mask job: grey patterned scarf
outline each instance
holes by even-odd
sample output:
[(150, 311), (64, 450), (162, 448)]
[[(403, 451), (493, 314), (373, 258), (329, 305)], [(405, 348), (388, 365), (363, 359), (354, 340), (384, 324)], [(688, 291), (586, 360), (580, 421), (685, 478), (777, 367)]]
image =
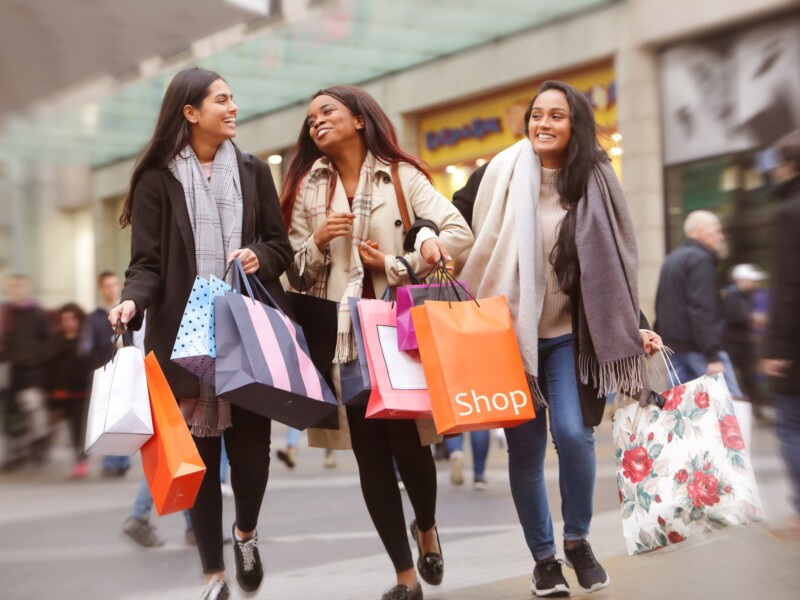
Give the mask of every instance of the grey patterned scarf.
[[(169, 169), (183, 187), (194, 237), (197, 274), (204, 278), (214, 275), (220, 278), (224, 277), (226, 258), (230, 252), (241, 247), (243, 204), (237, 159), (234, 144), (229, 140), (220, 145), (215, 156), (210, 181), (206, 179), (196, 155), (189, 144), (169, 163)], [(223, 430), (231, 426), (230, 404), (216, 397), (214, 386), (201, 382), (199, 398), (180, 398), (181, 410), (194, 435), (200, 437), (219, 436)]]

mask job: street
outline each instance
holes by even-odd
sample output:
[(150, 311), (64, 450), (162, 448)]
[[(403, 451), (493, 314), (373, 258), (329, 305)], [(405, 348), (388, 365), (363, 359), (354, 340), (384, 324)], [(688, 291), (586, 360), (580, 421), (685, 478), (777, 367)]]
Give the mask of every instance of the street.
[[(70, 455), (63, 435), (49, 465), (0, 476), (0, 598), (7, 600), (71, 599), (190, 600), (199, 597), (201, 577), (196, 549), (184, 543), (184, 520), (180, 514), (151, 519), (166, 544), (163, 548), (142, 549), (123, 536), (121, 529), (131, 507), (142, 470), (137, 457), (125, 479), (100, 479), (98, 459), (86, 481), (69, 481)], [(597, 432), (598, 470), (591, 541), (596, 554), (611, 575), (611, 587), (592, 596), (598, 599), (750, 598), (795, 599), (800, 581), (800, 543), (780, 543), (769, 535), (768, 528), (789, 515), (787, 483), (772, 430), (761, 428), (754, 431), (753, 461), (769, 523), (725, 530), (644, 556), (627, 557), (620, 522), (609, 422), (607, 418)], [(303, 437), (294, 472), (274, 458), (259, 527), (260, 548), (266, 574), (258, 599), (376, 599), (394, 583), (391, 565), (372, 526), (361, 498), (355, 461), (350, 451), (337, 452), (338, 468), (323, 469), (323, 450), (307, 448)], [(488, 491), (473, 490), (470, 470), (462, 487), (450, 485), (448, 463), (439, 462), (438, 521), (445, 561), (445, 578), (441, 588), (423, 587), (426, 599), (493, 600), (522, 600), (530, 597), (530, 577), (533, 565), (516, 518), (508, 484), (506, 452), (493, 437), (487, 472)], [(559, 522), (557, 462), (551, 445), (548, 456), (547, 477), (554, 517)], [(273, 452), (283, 445), (285, 427), (273, 425)], [(225, 498), (225, 531), (234, 520), (233, 501)], [(564, 568), (575, 597), (582, 597), (572, 570)], [(230, 577), (233, 581), (233, 552), (228, 544), (225, 555)], [(414, 517), (406, 500), (407, 522)], [(231, 586), (234, 596), (240, 597), (235, 584)]]

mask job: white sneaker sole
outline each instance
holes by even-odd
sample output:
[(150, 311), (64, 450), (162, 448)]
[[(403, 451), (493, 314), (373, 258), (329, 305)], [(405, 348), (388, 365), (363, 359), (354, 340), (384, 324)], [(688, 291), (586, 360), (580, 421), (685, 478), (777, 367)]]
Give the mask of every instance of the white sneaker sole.
[(570, 596), (570, 591), (568, 586), (563, 584), (559, 584), (552, 588), (547, 590), (537, 590), (535, 582), (531, 582), (531, 592), (538, 597), (551, 597), (553, 596), (566, 597)]

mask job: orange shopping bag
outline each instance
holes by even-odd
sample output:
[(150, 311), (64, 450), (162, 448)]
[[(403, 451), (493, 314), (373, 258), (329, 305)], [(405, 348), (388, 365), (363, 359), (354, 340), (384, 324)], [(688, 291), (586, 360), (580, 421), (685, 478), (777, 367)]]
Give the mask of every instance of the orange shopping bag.
[(507, 302), (504, 295), (467, 302), (448, 302), (426, 301), (423, 306), (413, 307), (411, 311), (431, 400), (434, 419), (438, 433), (446, 434), (518, 425), (535, 417), (532, 399)]
[(142, 446), (141, 451), (144, 472), (157, 512), (160, 516), (192, 507), (206, 471), (206, 468), (199, 454), (173, 394), (154, 354), (150, 352), (144, 359), (154, 428), (154, 436)]

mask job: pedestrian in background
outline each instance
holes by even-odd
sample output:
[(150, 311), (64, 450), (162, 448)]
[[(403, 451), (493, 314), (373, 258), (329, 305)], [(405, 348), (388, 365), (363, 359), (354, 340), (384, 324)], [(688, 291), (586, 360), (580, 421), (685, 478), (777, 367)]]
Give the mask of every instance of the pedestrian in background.
[[(473, 466), (474, 488), (479, 491), (485, 490), (488, 485), (485, 475), (485, 469), (489, 451), (491, 434), (490, 430), (471, 431), (469, 435)], [(453, 437), (448, 437), (445, 441), (449, 453), (450, 471), (450, 480), (453, 485), (459, 486), (464, 483), (464, 471), (465, 454), (463, 449), (464, 445), (464, 440), (467, 434), (461, 434)]]
[[(335, 364), (332, 373), (337, 395), (341, 399), (338, 364), (357, 359), (347, 298), (380, 298), (388, 286), (409, 284), (407, 269), (396, 257), (404, 257), (415, 271), (465, 249), (473, 240), (467, 226), (452, 205), (436, 191), (419, 160), (399, 150), (393, 125), (381, 107), (365, 91), (349, 86), (336, 86), (315, 93), (297, 141), (297, 153), (289, 168), (282, 197), (284, 216), (290, 226), (290, 238), (296, 255), (287, 275), (292, 286), (340, 303)], [(385, 600), (420, 600), (423, 596), (406, 534), (401, 496), (391, 463), (395, 459), (415, 514), (411, 529), (419, 550), (418, 568), (421, 578), (433, 586), (441, 583), (444, 567), (435, 519), (437, 486), (434, 460), (429, 445), (437, 439), (432, 421), (367, 419), (365, 406), (347, 406), (340, 414), (339, 431), (309, 430), (309, 445), (331, 448), (353, 448), (358, 463), (362, 490), (368, 510), (397, 573), (397, 585), (381, 597)], [(418, 227), (410, 238), (405, 235), (392, 178), (397, 176), (413, 216), (426, 221), (427, 227)]]
[[(113, 351), (115, 335), (113, 328), (110, 324), (108, 318), (109, 311), (120, 302), (120, 286), (118, 278), (112, 271), (101, 271), (97, 278), (97, 286), (102, 304), (87, 316), (83, 334), (84, 342), (91, 356), (91, 370), (102, 368), (110, 359)], [(131, 464), (130, 456), (103, 456), (103, 462), (102, 473), (104, 477), (122, 477), (129, 471)], [(122, 332), (122, 338), (117, 344), (130, 343), (130, 336), (129, 332)]]
[(14, 422), (13, 440), (9, 441), (9, 457), (3, 467), (11, 469), (21, 467), (29, 457), (37, 464), (43, 464), (48, 458), (50, 439), (50, 419), (45, 384), (45, 372), (53, 333), (49, 315), (31, 295), (31, 283), (27, 276), (20, 274), (13, 274), (5, 278), (5, 295), (8, 300), (0, 316), (0, 362), (8, 362), (10, 367), (9, 398), (9, 413), (6, 418)]
[(197, 449), (208, 468), (190, 514), (206, 581), (203, 599), (229, 598), (223, 558), (222, 503), (219, 470), (223, 434), (228, 454), (237, 516), (232, 529), (237, 584), (248, 594), (257, 591), (263, 579), (256, 527), (269, 473), (271, 421), (215, 397), (215, 389), (169, 360), (190, 291), (197, 275), (224, 277), (227, 263), (240, 258), (246, 275), (258, 277), (285, 312), (290, 310), (279, 278), (291, 261), (292, 253), (281, 218), (278, 199), (269, 167), (257, 158), (241, 153), (231, 140), (236, 134), (237, 105), (225, 80), (216, 73), (197, 67), (180, 70), (167, 87), (153, 135), (135, 165), (120, 221), (122, 227), (132, 225), (131, 258), (120, 304), (109, 312), (111, 324), (139, 330), (146, 309), (148, 324), (145, 334), (145, 350), (155, 354), (191, 430)]
[(71, 478), (83, 478), (89, 473), (90, 463), (84, 450), (85, 440), (85, 431), (92, 376), (91, 359), (81, 341), (81, 334), (85, 321), (85, 313), (76, 303), (68, 303), (57, 310), (58, 327), (51, 349), (46, 378), (51, 414), (63, 416), (67, 424), (75, 455), (75, 465), (71, 473)]
[(800, 539), (800, 234), (800, 135), (800, 131), (796, 130), (778, 141), (774, 147), (777, 163), (771, 174), (777, 192), (784, 200), (774, 213), (774, 253), (772, 285), (773, 300), (764, 355), (765, 372), (769, 375), (774, 396), (777, 435), (792, 485), (792, 505), (794, 512), (792, 519), (780, 533), (783, 538)]
[[(754, 413), (763, 406), (764, 402), (758, 384), (758, 355), (755, 336), (754, 297), (760, 285), (766, 278), (766, 274), (752, 264), (738, 264), (731, 271), (731, 284), (725, 288), (723, 300), (723, 313), (724, 327), (722, 341), (722, 346), (729, 355), (743, 393), (743, 398), (750, 402)], [(748, 429), (748, 424), (739, 424)]]
[(593, 109), (581, 92), (559, 81), (546, 81), (533, 98), (524, 117), (526, 138), (500, 153), (470, 176), (465, 187), (455, 193), (453, 202), (473, 228), (476, 240), (461, 273), (478, 299), (503, 294), (508, 299), (523, 360), (538, 407), (536, 419), (505, 430), (509, 455), (509, 473), (512, 496), (535, 566), (530, 590), (538, 596), (570, 595), (557, 552), (544, 475), (548, 420), (558, 454), (566, 565), (574, 569), (581, 589), (595, 591), (608, 586), (611, 578), (597, 560), (587, 539), (592, 517), (596, 465), (594, 427), (600, 423), (608, 393), (621, 390), (628, 395), (648, 401), (654, 399), (646, 384), (647, 350), (653, 350), (659, 339), (651, 331), (642, 331), (637, 289), (638, 261), (634, 230), (620, 185), (606, 155), (598, 145)]
[(667, 256), (661, 268), (656, 297), (656, 330), (662, 337), (665, 345), (675, 351), (671, 359), (680, 382), (686, 382), (705, 375), (723, 374), (724, 380), (733, 399), (736, 414), (744, 440), (746, 452), (750, 452), (752, 411), (750, 404), (744, 401), (729, 355), (722, 347), (723, 314), (717, 274), (719, 254), (725, 240), (721, 222), (715, 214), (699, 209), (689, 214), (684, 223), (685, 243)]

